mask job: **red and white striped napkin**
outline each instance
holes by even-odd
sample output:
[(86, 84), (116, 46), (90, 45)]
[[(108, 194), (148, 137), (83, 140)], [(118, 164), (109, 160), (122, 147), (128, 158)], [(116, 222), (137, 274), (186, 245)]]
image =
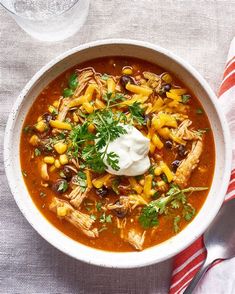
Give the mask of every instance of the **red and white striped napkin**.
[[(231, 178), (230, 179), (230, 183), (225, 197), (225, 201), (235, 198), (235, 37), (231, 44), (225, 69), (222, 82), (219, 91), (219, 102), (225, 113), (228, 121), (232, 138), (233, 157)], [(203, 239), (201, 236), (198, 240), (175, 257), (173, 265), (173, 269), (170, 289), (169, 294), (178, 294), (183, 293), (186, 287), (200, 268), (206, 256), (206, 251), (203, 243)], [(203, 279), (202, 279), (194, 293), (197, 294), (229, 294), (235, 293), (235, 258), (220, 262), (210, 268), (207, 272)]]

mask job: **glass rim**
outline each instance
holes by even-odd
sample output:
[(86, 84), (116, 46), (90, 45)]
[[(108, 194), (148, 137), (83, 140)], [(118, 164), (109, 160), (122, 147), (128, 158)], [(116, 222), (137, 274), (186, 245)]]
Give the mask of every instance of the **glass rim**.
[[(52, 17), (54, 18), (55, 17), (60, 16), (68, 11), (76, 5), (80, 0), (77, 0), (73, 3), (74, 4), (65, 10), (57, 14), (52, 14), (54, 15), (41, 19), (36, 19), (36, 21), (39, 21), (48, 19)], [(11, 10), (2, 3), (2, 1), (0, 1), (0, 5), (10, 13), (18, 17), (20, 17), (24, 19), (31, 20), (35, 21), (35, 19), (30, 18), (24, 15), (17, 14), (17, 13)], [(90, 0), (86, 0), (84, 1), (88, 1)]]

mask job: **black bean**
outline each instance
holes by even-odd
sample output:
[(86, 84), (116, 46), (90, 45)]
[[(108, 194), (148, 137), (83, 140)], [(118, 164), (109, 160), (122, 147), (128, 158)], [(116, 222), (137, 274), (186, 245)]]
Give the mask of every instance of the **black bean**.
[(144, 121), (147, 125), (147, 123), (150, 119), (149, 115), (144, 115)]
[(166, 84), (166, 86), (165, 84), (163, 88), (164, 90), (166, 92), (170, 91), (171, 87), (171, 84)]
[[(117, 208), (113, 210), (114, 214), (119, 218), (124, 218), (126, 216), (127, 212), (127, 210), (121, 207), (120, 208)], [(119, 200), (118, 200), (113, 204), (119, 205), (121, 206), (121, 204)]]
[(65, 165), (62, 170), (62, 174), (63, 173), (65, 178), (66, 178), (67, 181), (70, 181), (71, 180), (73, 175), (73, 171), (67, 166)]
[(175, 172), (179, 166), (181, 162), (180, 160), (176, 160), (171, 163), (173, 171)]
[(52, 184), (52, 190), (56, 192), (57, 193), (61, 194), (65, 192), (66, 192), (66, 191), (68, 188), (68, 182), (64, 179), (60, 179), (58, 180)]
[(185, 146), (183, 145), (179, 145), (178, 149), (178, 153), (180, 157), (184, 157), (185, 156), (187, 152)]
[(42, 116), (42, 117), (47, 123), (51, 122), (49, 121), (53, 119), (53, 116), (49, 113), (44, 113)]
[(135, 83), (132, 77), (131, 77), (127, 75), (122, 75), (120, 79), (120, 82), (123, 87), (126, 88), (126, 85), (129, 83), (134, 84)]
[(169, 149), (171, 149), (173, 145), (172, 141), (170, 140), (168, 140), (165, 142), (165, 146)]
[(106, 197), (107, 196), (109, 191), (108, 188), (107, 188), (103, 186), (102, 188), (96, 189), (96, 194), (102, 198)]

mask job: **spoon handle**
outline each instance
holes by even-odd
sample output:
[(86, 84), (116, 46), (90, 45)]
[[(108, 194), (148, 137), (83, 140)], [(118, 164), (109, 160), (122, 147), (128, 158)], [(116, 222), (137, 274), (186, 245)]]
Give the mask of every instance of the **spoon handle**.
[(207, 258), (206, 259), (203, 264), (199, 271), (197, 273), (189, 284), (188, 286), (183, 293), (184, 294), (192, 294), (194, 289), (195, 289), (197, 285), (205, 273), (208, 268), (213, 262), (213, 261)]

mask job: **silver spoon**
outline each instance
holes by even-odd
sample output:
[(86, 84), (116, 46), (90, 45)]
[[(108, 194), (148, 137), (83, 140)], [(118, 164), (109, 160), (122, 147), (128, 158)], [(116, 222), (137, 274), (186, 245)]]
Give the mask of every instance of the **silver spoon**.
[(186, 294), (191, 294), (196, 287), (198, 283), (211, 264), (217, 260), (223, 259), (227, 259), (231, 258), (235, 256), (235, 199), (232, 199), (224, 204), (215, 219), (204, 234), (204, 243), (207, 250), (207, 256), (205, 261), (198, 273), (195, 276), (186, 289), (183, 293)]

